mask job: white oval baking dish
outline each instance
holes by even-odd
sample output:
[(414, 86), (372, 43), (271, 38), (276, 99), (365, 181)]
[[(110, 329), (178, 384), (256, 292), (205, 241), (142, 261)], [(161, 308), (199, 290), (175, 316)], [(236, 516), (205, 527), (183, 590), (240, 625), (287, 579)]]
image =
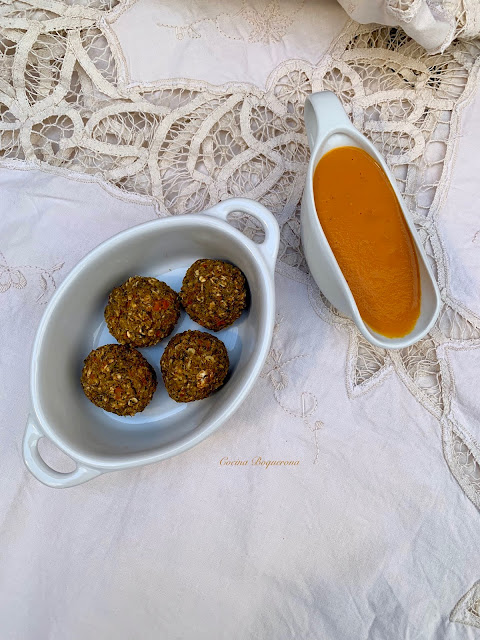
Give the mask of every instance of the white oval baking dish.
[[(222, 202), (199, 214), (190, 214), (148, 222), (125, 231), (108, 240), (88, 254), (69, 274), (49, 303), (36, 334), (31, 361), (31, 410), (24, 435), (23, 452), (26, 465), (36, 478), (50, 487), (70, 487), (87, 481), (103, 473), (156, 462), (180, 453), (200, 442), (219, 427), (239, 406), (251, 389), (261, 370), (271, 343), (275, 311), (274, 270), (279, 243), (279, 229), (274, 216), (260, 204), (247, 199), (235, 198)], [(230, 359), (230, 368), (227, 383), (207, 400), (180, 405), (168, 397), (160, 375), (159, 360), (169, 338), (157, 346), (141, 350), (156, 370), (159, 383), (151, 404), (142, 412), (133, 417), (120, 417), (97, 408), (87, 400), (79, 383), (84, 359), (93, 348), (116, 341), (106, 331), (103, 315), (109, 292), (128, 277), (136, 274), (157, 277), (179, 290), (185, 270), (197, 259), (202, 257), (224, 259), (238, 266), (246, 276), (250, 291), (249, 307), (234, 325), (215, 334), (226, 344)], [(50, 468), (39, 455), (38, 442), (45, 435), (76, 462), (77, 468), (71, 473), (60, 473)], [(227, 222), (228, 214), (239, 211), (250, 214), (261, 222), (266, 235), (263, 244), (256, 244)], [(203, 330), (183, 313), (174, 333), (192, 328)]]

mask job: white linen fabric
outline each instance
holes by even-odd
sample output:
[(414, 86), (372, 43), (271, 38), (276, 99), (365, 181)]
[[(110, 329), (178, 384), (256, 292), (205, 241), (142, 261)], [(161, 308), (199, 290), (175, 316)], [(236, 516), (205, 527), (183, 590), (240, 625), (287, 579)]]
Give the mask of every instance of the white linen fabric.
[(362, 24), (377, 23), (390, 26), (397, 26), (401, 28), (427, 50), (431, 53), (443, 52), (454, 39), (460, 37), (468, 39), (478, 37), (480, 33), (480, 6), (477, 0), (338, 0), (351, 17)]
[[(480, 632), (480, 561), (475, 550), (480, 528), (480, 462), (477, 379), (480, 366), (480, 270), (476, 149), (480, 145), (479, 42), (454, 42), (442, 55), (429, 56), (403, 32), (346, 24), (338, 37), (339, 21), (324, 31), (317, 59), (277, 58), (285, 34), (266, 40), (254, 69), (247, 55), (236, 62), (243, 82), (223, 84), (227, 66), (198, 65), (200, 77), (175, 78), (175, 50), (164, 73), (143, 84), (127, 67), (162, 51), (158, 41), (144, 38), (123, 55), (125, 33), (114, 35), (120, 19), (130, 16), (136, 33), (134, 3), (94, 0), (79, 4), (32, 0), (9, 4), (0, 10), (0, 449), (2, 453), (2, 490), (0, 494), (0, 615), (2, 640), (213, 638), (309, 638), (321, 640), (408, 638), (473, 640)], [(114, 233), (159, 215), (181, 215), (236, 194), (258, 199), (275, 213), (281, 228), (281, 248), (276, 273), (277, 321), (272, 346), (260, 379), (245, 404), (226, 425), (194, 449), (160, 464), (106, 475), (65, 492), (44, 487), (31, 476), (21, 461), (21, 442), (29, 406), (29, 357), (36, 327), (55, 288), (84, 254)], [(350, 321), (331, 308), (311, 280), (300, 246), (298, 213), (308, 155), (302, 117), (305, 95), (321, 88), (337, 91), (355, 125), (372, 139), (391, 165), (430, 257), (442, 293), (443, 311), (431, 335), (413, 347), (393, 354), (368, 346)], [(41, 453), (60, 471), (71, 470), (72, 462), (44, 440)], [(306, 15), (300, 10), (289, 32), (290, 46), (302, 51)], [(274, 27), (278, 3), (267, 4), (263, 24), (269, 34)], [(295, 466), (259, 465), (258, 459), (299, 461)], [(188, 12), (201, 20), (201, 3), (185, 2)], [(172, 44), (181, 56), (188, 32)], [(241, 225), (250, 236), (256, 232), (245, 219)], [(238, 15), (254, 6), (238, 2)], [(200, 27), (210, 24), (210, 7)], [(174, 9), (165, 9), (165, 24)]]
[[(47, 173), (4, 169), (0, 172), (1, 206), (0, 238), (8, 269), (1, 281), (12, 285), (1, 294), (1, 426), (2, 460), (0, 612), (3, 639), (152, 638), (292, 638), (345, 639), (402, 637), (437, 638), (474, 638), (465, 625), (447, 622), (451, 610), (480, 574), (475, 547), (480, 531), (480, 517), (449, 472), (443, 456), (439, 422), (417, 401), (393, 371), (372, 393), (350, 399), (344, 369), (350, 333), (320, 319), (308, 301), (308, 288), (278, 274), (276, 282), (278, 322), (270, 356), (255, 390), (230, 422), (196, 448), (161, 464), (107, 475), (73, 489), (55, 490), (44, 487), (22, 466), (21, 441), (29, 406), (28, 373), (32, 339), (48, 298), (67, 272), (89, 249), (119, 230), (154, 217), (154, 208), (117, 199), (95, 183), (80, 182)], [(479, 349), (448, 354), (458, 379), (457, 398), (471, 428), (478, 412), (473, 384), (480, 366)], [(52, 447), (43, 447), (43, 454), (58, 470), (67, 471), (72, 465)], [(258, 456), (265, 460), (299, 460), (297, 466), (263, 466), (254, 463)], [(222, 465), (221, 460), (248, 461), (246, 466)], [(466, 201), (476, 196), (476, 186), (463, 194)]]
[[(119, 39), (126, 62), (126, 80), (133, 85), (175, 78), (193, 78), (216, 84), (248, 82), (264, 88), (270, 74), (283, 62), (297, 58), (315, 63), (324, 55), (332, 39), (338, 35), (349, 18), (335, 0), (216, 0), (211, 0), (207, 3), (170, 1), (159, 3), (154, 0), (138, 0), (112, 20), (112, 30)], [(139, 46), (139, 42), (146, 42), (149, 46)]]

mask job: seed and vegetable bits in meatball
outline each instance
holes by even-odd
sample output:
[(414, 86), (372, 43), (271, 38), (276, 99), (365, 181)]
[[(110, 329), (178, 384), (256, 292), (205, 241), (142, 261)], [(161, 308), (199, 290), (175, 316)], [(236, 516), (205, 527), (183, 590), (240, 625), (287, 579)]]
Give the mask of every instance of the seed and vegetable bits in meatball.
[(169, 396), (177, 402), (189, 402), (206, 398), (223, 384), (229, 368), (229, 358), (224, 344), (217, 338), (205, 332), (197, 331), (187, 331), (176, 335), (170, 340), (163, 354), (160, 362), (163, 380)]
[(113, 289), (111, 293), (104, 313), (107, 326), (110, 332), (120, 344), (127, 344), (137, 347), (153, 346), (171, 333), (179, 319), (180, 311), (180, 300), (178, 294), (165, 283), (151, 277), (132, 276), (120, 286)]
[(144, 410), (151, 400), (157, 385), (157, 378), (154, 370), (141, 353), (132, 347), (115, 344), (110, 344), (98, 348), (90, 352), (85, 361), (81, 377), (81, 384), (87, 398), (95, 405), (107, 411), (123, 416), (131, 416)]
[(230, 325), (238, 319), (246, 305), (247, 285), (245, 277), (238, 267), (220, 260), (200, 259), (195, 262), (187, 271), (183, 281), (180, 296), (184, 307), (190, 318), (202, 326), (213, 331), (218, 331)]

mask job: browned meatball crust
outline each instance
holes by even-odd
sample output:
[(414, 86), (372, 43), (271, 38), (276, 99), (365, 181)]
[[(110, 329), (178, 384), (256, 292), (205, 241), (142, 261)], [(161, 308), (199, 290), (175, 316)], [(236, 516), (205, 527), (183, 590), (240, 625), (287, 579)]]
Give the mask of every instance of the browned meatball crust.
[(200, 259), (195, 262), (187, 271), (183, 281), (180, 296), (184, 307), (189, 316), (196, 322), (207, 329), (218, 331), (230, 325), (238, 319), (246, 305), (247, 286), (245, 277), (238, 267), (220, 260)]
[(144, 410), (151, 400), (157, 385), (157, 381), (155, 371), (142, 354), (132, 347), (115, 344), (110, 344), (98, 348), (90, 352), (85, 361), (81, 377), (81, 384), (87, 398), (95, 405), (107, 411), (123, 416), (131, 416)]
[(177, 402), (189, 402), (206, 398), (222, 385), (228, 372), (229, 364), (228, 354), (224, 344), (217, 338), (205, 332), (197, 331), (187, 331), (176, 335), (170, 340), (163, 354), (160, 362), (163, 379), (169, 396)]
[(151, 277), (132, 276), (120, 286), (113, 289), (110, 295), (104, 314), (106, 323), (109, 330), (119, 343), (139, 347), (153, 346), (171, 333), (179, 319), (180, 311), (180, 300), (178, 294), (165, 283)]

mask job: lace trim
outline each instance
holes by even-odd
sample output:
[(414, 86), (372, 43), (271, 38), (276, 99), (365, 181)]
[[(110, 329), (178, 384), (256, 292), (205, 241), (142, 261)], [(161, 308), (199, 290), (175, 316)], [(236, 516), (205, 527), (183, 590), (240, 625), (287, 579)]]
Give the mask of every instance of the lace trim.
[(480, 447), (472, 435), (453, 419), (446, 419), (442, 421), (442, 428), (443, 446), (444, 454), (450, 469), (455, 478), (471, 501), (480, 509)]
[(454, 622), (458, 622), (480, 628), (480, 581), (477, 581), (467, 593), (463, 596), (454, 609), (450, 617), (450, 621)]
[[(281, 269), (286, 275), (302, 279), (307, 270), (300, 246), (299, 206), (308, 156), (308, 149), (302, 122), (304, 97), (313, 90), (328, 88), (341, 94), (357, 126), (365, 131), (386, 155), (409, 203), (419, 211), (427, 211), (439, 177), (442, 161), (429, 161), (433, 148), (445, 149), (448, 132), (452, 102), (462, 91), (476, 54), (461, 44), (448, 57), (427, 57), (410, 39), (394, 30), (383, 29), (373, 32), (360, 28), (352, 38), (353, 26), (344, 34), (321, 64), (315, 67), (297, 60), (283, 64), (271, 75), (266, 92), (248, 86), (216, 87), (181, 81), (142, 88), (123, 86), (119, 74), (128, 80), (121, 54), (101, 10), (92, 8), (82, 11), (47, 0), (41, 6), (51, 8), (46, 20), (40, 21), (34, 0), (22, 11), (12, 11), (6, 22), (10, 39), (2, 44), (9, 94), (0, 92), (3, 116), (1, 139), (4, 158), (17, 158), (97, 175), (124, 191), (153, 197), (162, 215), (202, 209), (225, 197), (241, 193), (260, 200), (276, 212), (282, 227)], [(419, 217), (418, 224), (427, 235), (426, 222)], [(386, 76), (382, 70), (390, 63), (393, 73)], [(114, 16), (126, 6), (119, 4)]]

